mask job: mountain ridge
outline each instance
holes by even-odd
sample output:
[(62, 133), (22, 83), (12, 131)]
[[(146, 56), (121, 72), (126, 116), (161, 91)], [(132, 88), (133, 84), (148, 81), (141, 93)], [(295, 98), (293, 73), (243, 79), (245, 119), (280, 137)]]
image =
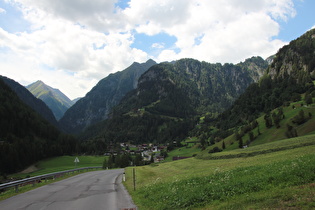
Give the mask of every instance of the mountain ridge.
[(114, 107), (110, 119), (87, 130), (83, 135), (87, 138), (91, 138), (98, 135), (116, 142), (122, 142), (127, 139), (139, 143), (147, 141), (152, 142), (162, 142), (176, 140), (179, 136), (186, 135), (188, 131), (194, 123), (194, 118), (201, 114), (209, 112), (215, 116), (231, 105), (238, 95), (242, 93), (248, 85), (258, 80), (267, 66), (267, 62), (260, 57), (253, 57), (237, 65), (229, 64), (213, 64), (192, 59), (181, 59), (173, 63), (161, 63), (153, 66), (140, 77), (138, 83), (138, 87), (126, 94), (119, 104)]
[(23, 102), (29, 106), (43, 117), (53, 125), (57, 127), (58, 127), (58, 123), (54, 115), (50, 109), (42, 100), (38, 99), (30, 92), (23, 86), (17, 82), (9, 78), (0, 75), (0, 78), (14, 91)]
[(77, 101), (70, 109), (66, 111), (65, 115), (61, 118), (59, 122), (62, 127), (68, 132), (73, 133), (79, 133), (91, 124), (96, 123), (108, 118), (111, 108), (118, 103), (125, 94), (136, 87), (138, 82), (138, 78), (142, 75), (142, 73), (148, 70), (151, 66), (157, 63), (150, 58), (147, 62), (143, 63), (139, 63), (135, 62), (128, 67), (124, 70), (111, 74), (99, 81), (86, 95), (86, 96)]
[(67, 109), (71, 107), (73, 103), (67, 96), (58, 89), (50, 87), (43, 82), (39, 80), (25, 87), (35, 96), (35, 97), (40, 99), (46, 103), (48, 107), (52, 110), (57, 120), (58, 120), (63, 116)]

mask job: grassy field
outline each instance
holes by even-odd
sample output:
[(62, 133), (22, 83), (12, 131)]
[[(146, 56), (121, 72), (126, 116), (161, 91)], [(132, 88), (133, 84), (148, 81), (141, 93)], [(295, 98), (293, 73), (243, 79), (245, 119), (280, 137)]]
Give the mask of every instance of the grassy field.
[[(260, 145), (255, 147), (251, 147), (249, 152), (254, 152), (266, 150), (275, 147), (286, 149), (263, 154), (258, 153), (253, 156), (222, 159), (207, 160), (194, 158), (164, 163), (159, 165), (136, 167), (136, 191), (133, 191), (133, 185), (132, 168), (126, 168), (126, 186), (136, 204), (141, 209), (251, 209), (275, 208), (280, 209), (294, 208), (298, 209), (302, 208), (309, 209), (315, 208), (315, 145), (313, 144), (315, 140), (315, 135), (309, 136), (275, 142), (268, 145)], [(238, 151), (227, 151), (224, 155), (235, 155)]]
[(255, 146), (248, 147), (244, 149), (240, 149), (240, 148), (237, 149), (224, 151), (216, 153), (210, 153), (206, 150), (199, 153), (198, 152), (197, 158), (202, 159), (225, 159), (239, 157), (246, 157), (253, 156), (261, 154), (265, 154), (274, 152), (279, 151), (292, 149), (306, 146), (315, 145), (315, 136), (313, 135), (307, 135), (302, 137), (298, 138), (285, 139), (268, 143), (264, 144), (260, 144)]
[(175, 157), (179, 156), (180, 157), (192, 157), (197, 154), (200, 153), (200, 147), (199, 149), (198, 145), (194, 145), (192, 146), (177, 148), (173, 150), (168, 153), (168, 157), (165, 159), (165, 163), (166, 162), (172, 161), (172, 158)]
[(32, 177), (35, 176), (61, 171), (67, 170), (84, 167), (101, 166), (102, 166), (105, 157), (103, 156), (78, 156), (79, 162), (76, 166), (74, 162), (74, 161), (76, 157), (74, 156), (62, 156), (58, 157), (47, 159), (40, 161), (32, 166), (31, 165), (32, 170), (29, 171), (31, 172), (22, 173), (18, 173), (10, 175), (10, 177), (19, 177), (24, 178), (30, 176)]

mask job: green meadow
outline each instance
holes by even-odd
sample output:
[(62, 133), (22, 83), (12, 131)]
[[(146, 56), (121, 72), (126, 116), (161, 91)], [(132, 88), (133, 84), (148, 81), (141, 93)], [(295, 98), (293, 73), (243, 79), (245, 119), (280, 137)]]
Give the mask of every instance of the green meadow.
[(76, 165), (74, 161), (76, 157), (76, 156), (61, 156), (59, 157), (51, 158), (40, 161), (33, 165), (29, 167), (29, 170), (25, 170), (25, 172), (21, 172), (16, 174), (13, 174), (12, 177), (19, 177), (24, 178), (30, 176), (32, 177), (35, 176), (61, 171), (69, 170), (77, 168), (88, 167), (98, 166), (102, 166), (105, 157), (103, 156), (77, 156), (79, 161)]
[[(136, 167), (136, 191), (134, 191), (132, 167), (126, 168), (126, 174), (127, 180), (125, 184), (133, 199), (139, 209), (265, 209), (285, 209), (289, 208), (300, 209), (310, 209), (315, 208), (315, 144), (315, 135), (310, 135), (251, 147), (242, 150), (230, 151), (215, 154), (216, 158), (211, 159), (206, 155), (202, 155), (197, 158), (192, 158), (148, 166)], [(237, 157), (237, 155), (242, 153), (253, 153), (250, 155)], [(277, 150), (272, 150), (268, 152), (263, 152), (274, 148), (280, 148)]]
[[(303, 102), (297, 102), (289, 104), (291, 106), (283, 107), (284, 119), (281, 120), (279, 129), (274, 126), (270, 127), (272, 128), (267, 128), (265, 124), (264, 115), (256, 119), (259, 125), (260, 134), (258, 134), (258, 128), (256, 128), (252, 131), (255, 137), (254, 141), (250, 142), (250, 146), (253, 146), (267, 143), (277, 141), (283, 139), (287, 139), (285, 133), (287, 129), (287, 124), (291, 125), (296, 129), (298, 136), (302, 136), (310, 134), (315, 134), (314, 130), (315, 128), (315, 106), (313, 105), (306, 107), (302, 106)], [(304, 123), (300, 125), (296, 125), (292, 123), (292, 118), (297, 115), (298, 115), (301, 110), (303, 110), (306, 116), (312, 115), (309, 119)], [(233, 150), (238, 148), (238, 142), (237, 142), (234, 134), (224, 139), (224, 141), (226, 146), (226, 150)], [(222, 142), (219, 142), (206, 149), (211, 149), (215, 147), (222, 148)], [(244, 146), (249, 140), (249, 134), (245, 134), (243, 140)], [(276, 108), (273, 112), (277, 112)]]

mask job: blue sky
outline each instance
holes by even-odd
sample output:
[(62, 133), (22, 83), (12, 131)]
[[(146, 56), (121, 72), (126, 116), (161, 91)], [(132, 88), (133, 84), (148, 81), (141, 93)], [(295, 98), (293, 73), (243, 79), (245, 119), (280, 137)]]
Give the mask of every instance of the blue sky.
[(238, 63), (249, 57), (258, 55), (264, 58), (276, 53), (279, 48), (296, 38), (315, 26), (315, 0), (227, 0), (223, 1), (213, 0), (83, 0), (0, 0), (0, 74), (11, 78), (24, 85), (40, 80), (53, 87), (58, 88), (72, 99), (84, 95), (101, 79), (114, 72), (123, 70), (134, 62), (144, 62), (151, 58), (158, 62), (175, 60), (187, 57), (214, 63)]
[(308, 30), (314, 26), (315, 26), (315, 1), (311, 0), (298, 1), (296, 0), (294, 1), (296, 12), (296, 16), (293, 18), (288, 19), (285, 23), (285, 21), (280, 21), (280, 32), (277, 38), (284, 41), (288, 42), (297, 38), (303, 34)]

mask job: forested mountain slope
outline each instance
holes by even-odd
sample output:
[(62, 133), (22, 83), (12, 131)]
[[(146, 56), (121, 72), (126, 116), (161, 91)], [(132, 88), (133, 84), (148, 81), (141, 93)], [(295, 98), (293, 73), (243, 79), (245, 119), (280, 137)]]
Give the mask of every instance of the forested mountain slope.
[(234, 127), (249, 122), (258, 116), (262, 112), (268, 113), (270, 111), (290, 101), (296, 101), (302, 93), (310, 94), (314, 91), (315, 67), (315, 29), (309, 31), (297, 39), (292, 41), (287, 45), (280, 49), (273, 59), (273, 61), (267, 70), (267, 74), (262, 77), (260, 81), (249, 86), (245, 92), (236, 100), (232, 107), (222, 114), (217, 120), (217, 127), (224, 129), (232, 128)]
[(242, 63), (236, 65), (230, 64), (212, 64), (191, 59), (183, 59), (170, 63), (163, 63), (153, 66), (139, 78), (138, 87), (126, 95), (119, 105), (115, 107), (112, 114), (112, 118), (108, 120), (101, 125), (92, 127), (84, 134), (86, 139), (92, 135), (99, 135), (111, 140), (119, 142), (129, 140), (137, 142), (162, 142), (175, 140), (187, 135), (187, 133), (195, 124), (194, 120), (196, 116), (209, 112), (215, 115), (223, 111), (230, 106), (237, 97), (245, 90), (247, 86), (259, 79), (267, 65), (266, 61), (259, 57), (253, 57)]
[(82, 131), (90, 125), (106, 119), (112, 107), (119, 103), (123, 96), (128, 92), (136, 88), (139, 77), (152, 66), (156, 64), (154, 60), (149, 60), (145, 63), (134, 63), (126, 69), (120, 72), (114, 73), (103, 79), (88, 93), (82, 98), (73, 105), (65, 114), (59, 122), (63, 129), (68, 132), (73, 133), (78, 133)]
[(63, 134), (55, 127), (37, 113), (22, 101), (12, 89), (0, 77), (0, 159), (0, 174), (12, 173), (22, 169), (39, 160), (44, 158), (66, 154), (72, 154), (76, 145), (76, 141), (71, 137)]
[(0, 79), (2, 79), (18, 96), (23, 102), (29, 106), (35, 111), (52, 124), (57, 127), (58, 127), (58, 123), (52, 112), (49, 108), (42, 100), (38, 99), (30, 92), (23, 86), (11, 79), (0, 75)]

